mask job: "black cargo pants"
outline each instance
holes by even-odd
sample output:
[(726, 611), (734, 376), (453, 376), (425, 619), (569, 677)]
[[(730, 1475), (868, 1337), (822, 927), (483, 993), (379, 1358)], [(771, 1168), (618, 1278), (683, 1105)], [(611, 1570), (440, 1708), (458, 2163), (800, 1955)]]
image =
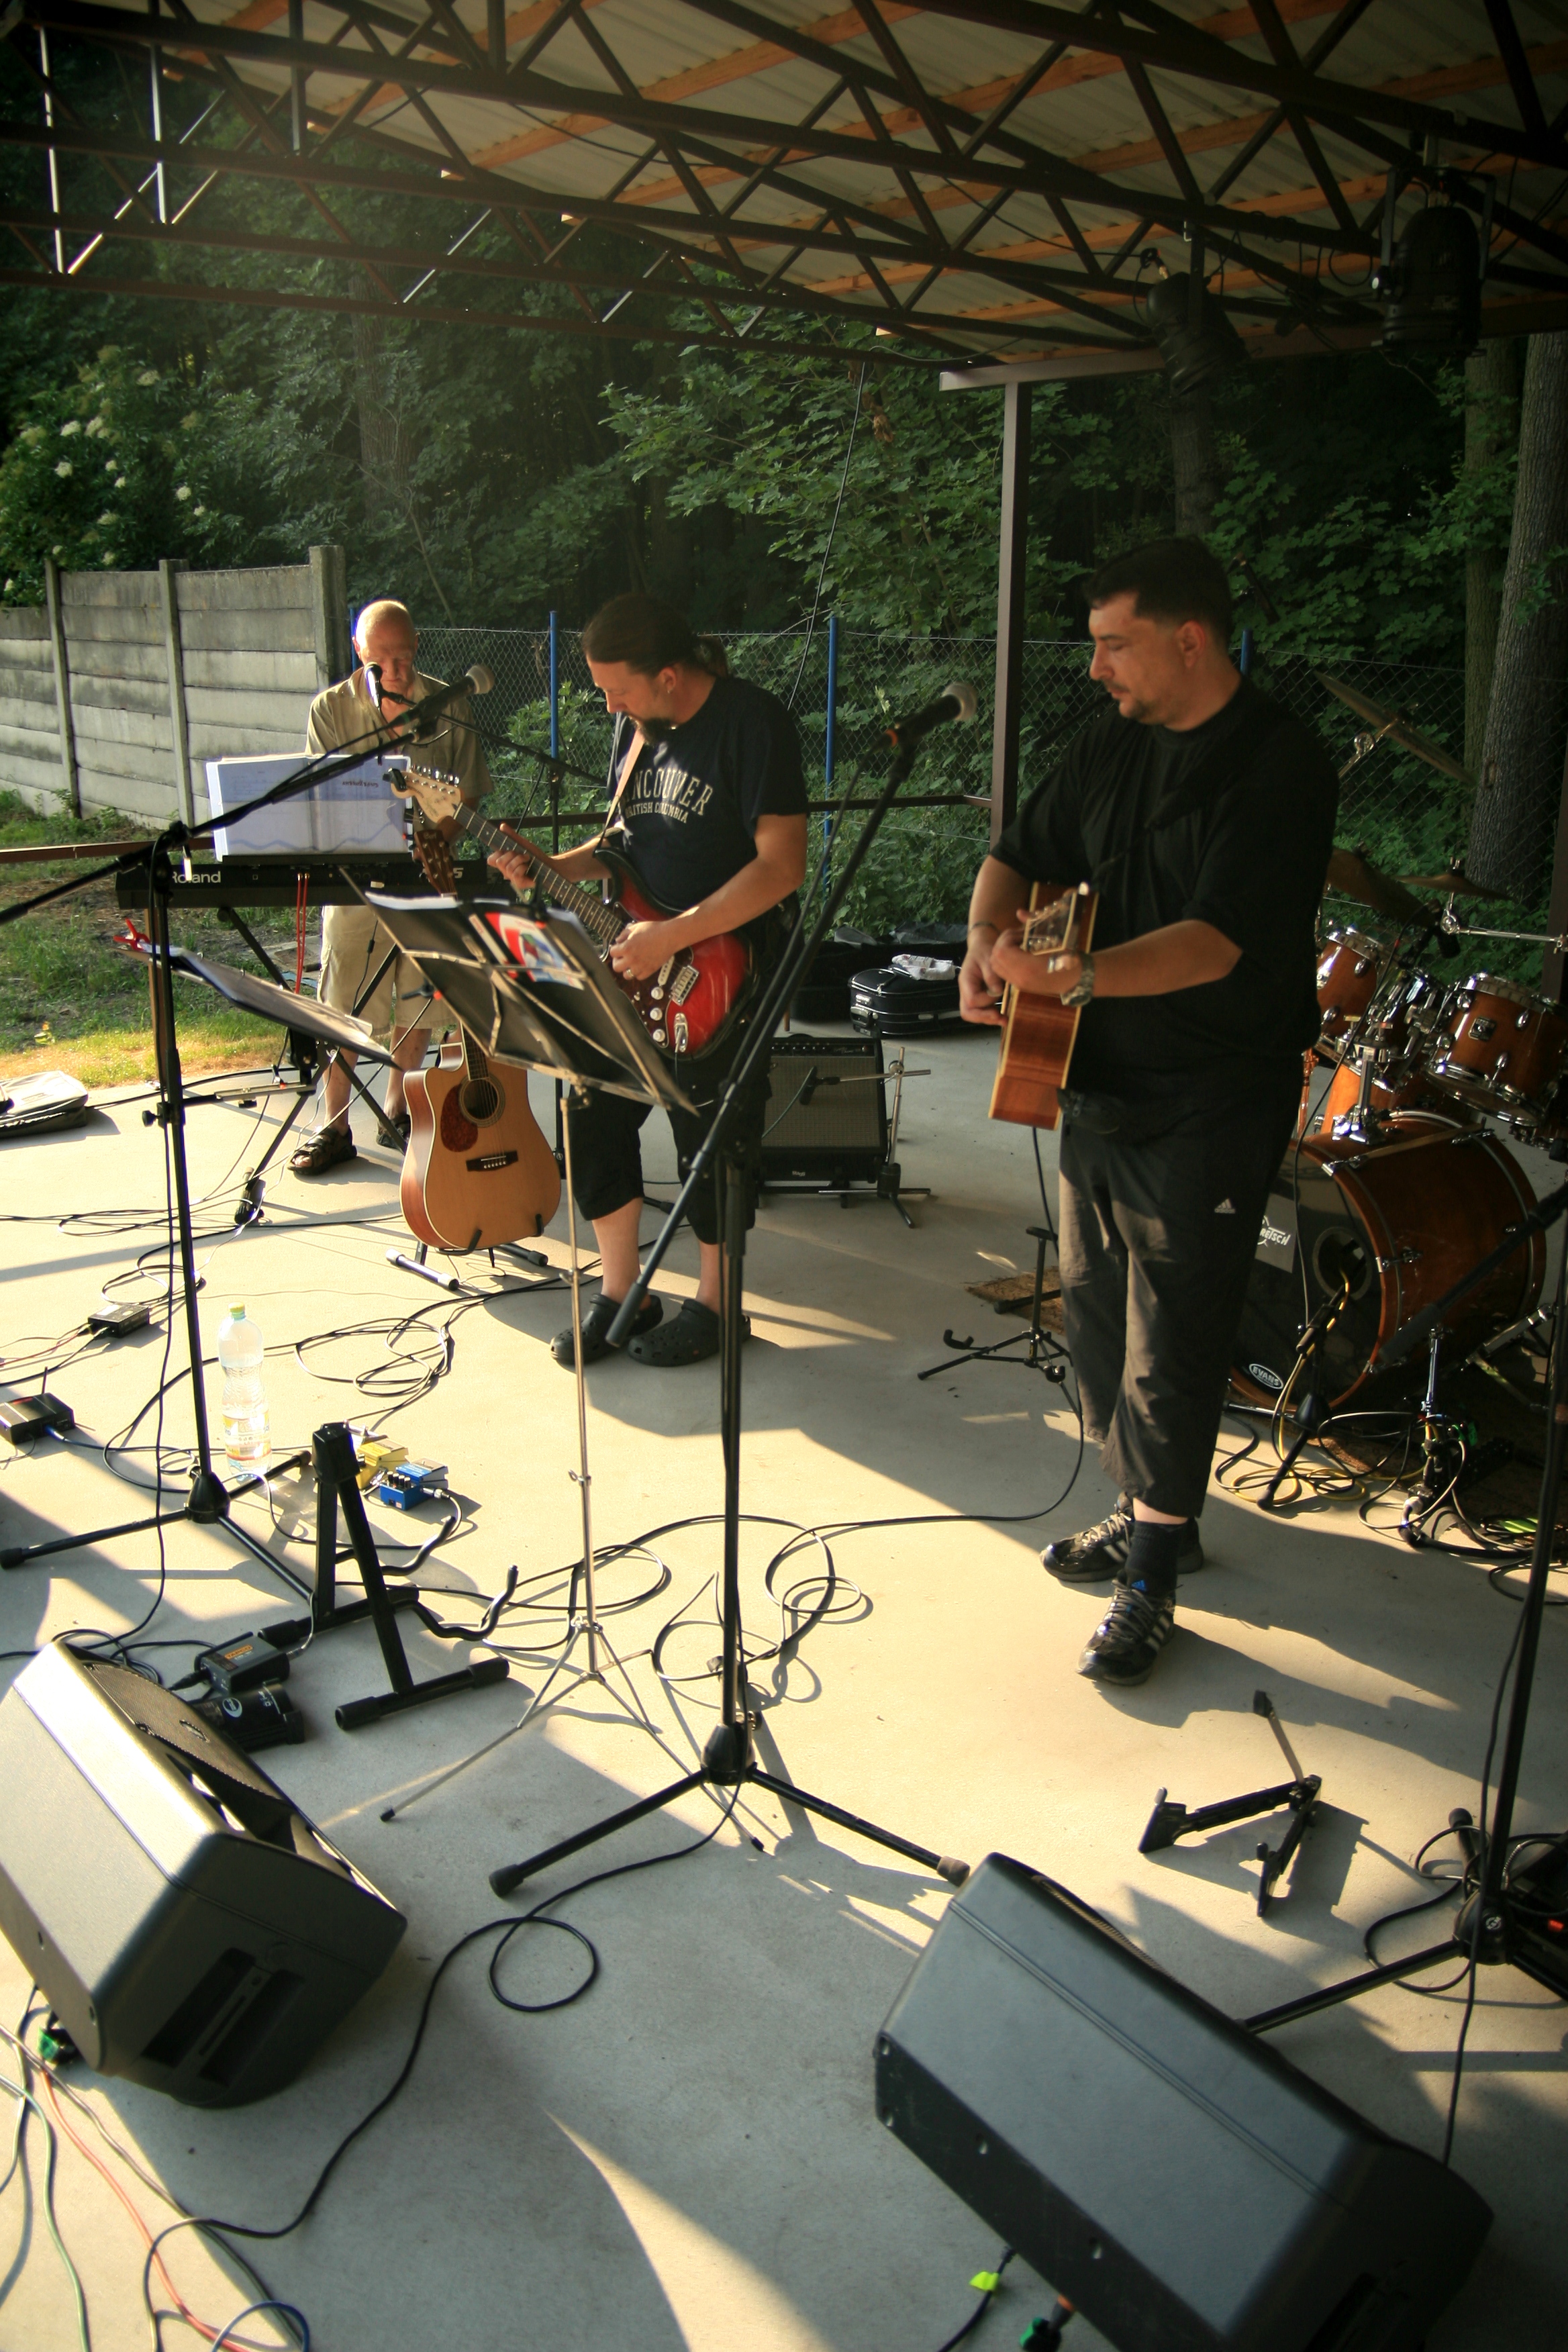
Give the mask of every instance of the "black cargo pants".
[(1060, 1154), (1060, 1260), (1066, 1330), (1083, 1408), (1086, 1436), (1102, 1444), (1101, 1464), (1121, 1490), (1163, 1514), (1196, 1517), (1203, 1507), (1236, 1339), (1270, 1185), (1289, 1140), (1300, 1091), (1274, 1082), (1250, 1100), (1220, 1112), (1188, 1115), (1148, 1140), (1132, 1139), (1138, 1130), (1100, 1132), (1098, 1103), (1063, 1120)]

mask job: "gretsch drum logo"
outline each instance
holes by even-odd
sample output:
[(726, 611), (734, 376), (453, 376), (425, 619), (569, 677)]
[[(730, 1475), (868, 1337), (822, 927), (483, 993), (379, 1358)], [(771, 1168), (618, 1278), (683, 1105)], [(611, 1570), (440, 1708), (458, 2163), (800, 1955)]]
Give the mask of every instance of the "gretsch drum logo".
[(1293, 1265), (1296, 1246), (1295, 1213), (1291, 1201), (1279, 1195), (1269, 1197), (1260, 1225), (1256, 1255), (1266, 1263), (1289, 1271)]

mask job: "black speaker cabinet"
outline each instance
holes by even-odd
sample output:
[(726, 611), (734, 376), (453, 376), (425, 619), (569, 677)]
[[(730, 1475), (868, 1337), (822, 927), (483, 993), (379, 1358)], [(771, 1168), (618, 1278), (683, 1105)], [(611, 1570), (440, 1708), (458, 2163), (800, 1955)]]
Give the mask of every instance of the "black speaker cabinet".
[(33, 1658), (0, 1703), (0, 1927), (90, 2067), (150, 2085), (195, 2106), (237, 2105), (279, 2090), (387, 1965), (406, 1922), (248, 1759), (178, 1697), (133, 1672), (54, 1645)]
[(768, 1100), (761, 1160), (763, 1184), (810, 1182), (822, 1187), (874, 1181), (888, 1155), (888, 1124), (880, 1039), (820, 1038), (798, 1033), (772, 1040)]
[(1414, 2352), (1464, 2278), (1492, 2219), (1482, 2199), (1434, 2158), (1388, 2137), (1296, 2070), (1276, 2051), (1173, 1980), (1071, 1895), (1015, 1862), (992, 1854), (954, 1896), (876, 2043), (876, 2090), (881, 2121), (1122, 2352)]

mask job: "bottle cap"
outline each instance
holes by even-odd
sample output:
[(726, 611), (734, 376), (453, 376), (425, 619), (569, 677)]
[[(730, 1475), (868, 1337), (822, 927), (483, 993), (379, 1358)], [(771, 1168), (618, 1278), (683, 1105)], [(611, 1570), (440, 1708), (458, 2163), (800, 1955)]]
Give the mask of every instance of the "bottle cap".
[(230, 1304), (228, 1310), (229, 1315), (232, 1318), (239, 1319), (244, 1318), (246, 1309), (243, 1302)]

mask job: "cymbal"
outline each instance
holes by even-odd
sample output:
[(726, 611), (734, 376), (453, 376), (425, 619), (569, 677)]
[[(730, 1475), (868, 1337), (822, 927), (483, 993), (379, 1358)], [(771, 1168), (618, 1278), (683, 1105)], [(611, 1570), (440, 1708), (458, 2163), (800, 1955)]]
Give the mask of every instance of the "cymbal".
[(1336, 847), (1330, 856), (1326, 878), (1327, 886), (1383, 915), (1401, 923), (1424, 922), (1429, 919), (1429, 910), (1397, 882), (1354, 850)]
[(1481, 885), (1467, 876), (1460, 866), (1457, 865), (1445, 872), (1424, 876), (1410, 876), (1399, 877), (1402, 883), (1416, 887), (1443, 892), (1447, 895), (1497, 900), (1506, 899), (1510, 893)]
[(1315, 672), (1318, 681), (1342, 702), (1404, 748), (1410, 751), (1444, 773), (1465, 783), (1474, 783), (1468, 771), (1444, 748), (1409, 724), (1396, 709), (1382, 706), (1373, 699), (1322, 671)]

